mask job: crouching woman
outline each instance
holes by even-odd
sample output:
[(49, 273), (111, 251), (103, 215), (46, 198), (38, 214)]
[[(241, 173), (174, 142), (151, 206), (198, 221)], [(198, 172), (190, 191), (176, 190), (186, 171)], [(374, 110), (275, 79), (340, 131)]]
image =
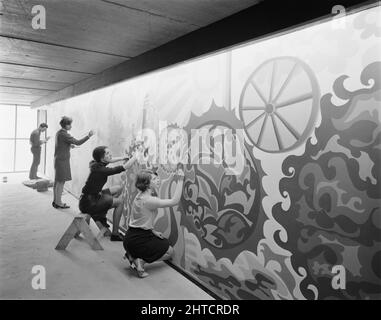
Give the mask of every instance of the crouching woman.
[[(123, 241), (123, 237), (118, 230), (123, 208), (123, 204), (121, 195), (122, 191), (122, 187), (118, 185), (103, 189), (103, 187), (106, 183), (109, 176), (121, 173), (133, 165), (133, 164), (137, 159), (137, 152), (132, 158), (124, 157), (113, 157), (109, 149), (105, 146), (98, 146), (93, 151), (93, 159), (90, 163), (90, 172), (82, 191), (79, 203), (79, 208), (81, 212), (89, 214), (101, 229), (103, 227), (107, 228), (109, 227), (106, 216), (109, 209), (114, 208), (113, 217), (113, 229), (112, 233), (108, 230), (105, 235), (110, 237), (110, 241)], [(122, 165), (116, 166), (111, 168), (107, 167), (108, 164), (118, 162), (120, 161), (127, 161)]]
[(144, 269), (144, 264), (156, 261), (161, 261), (170, 259), (173, 254), (173, 248), (169, 243), (168, 239), (164, 238), (162, 234), (154, 230), (153, 224), (158, 212), (158, 208), (172, 207), (178, 204), (182, 195), (183, 185), (184, 173), (180, 168), (177, 172), (178, 179), (176, 189), (172, 199), (161, 199), (156, 196), (156, 191), (160, 186), (160, 179), (157, 174), (147, 170), (143, 170), (137, 174), (135, 186), (139, 191), (133, 202), (129, 223), (129, 227), (126, 233), (123, 244), (126, 251), (126, 256), (130, 262), (131, 268), (137, 271), (139, 277), (145, 277), (149, 275)]

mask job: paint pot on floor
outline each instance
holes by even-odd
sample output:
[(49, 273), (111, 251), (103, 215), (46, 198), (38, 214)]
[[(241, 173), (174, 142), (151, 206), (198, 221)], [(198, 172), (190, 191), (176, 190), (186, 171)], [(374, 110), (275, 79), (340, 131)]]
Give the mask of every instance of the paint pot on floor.
[(3, 179), (3, 183), (7, 183), (7, 176), (4, 176)]

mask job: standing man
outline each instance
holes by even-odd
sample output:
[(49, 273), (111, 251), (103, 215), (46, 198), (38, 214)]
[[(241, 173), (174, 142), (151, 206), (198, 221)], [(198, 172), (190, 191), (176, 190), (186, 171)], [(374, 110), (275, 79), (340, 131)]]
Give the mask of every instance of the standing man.
[(45, 123), (41, 123), (37, 129), (33, 130), (30, 136), (31, 151), (33, 155), (33, 161), (30, 169), (29, 178), (30, 180), (39, 179), (41, 178), (37, 176), (37, 173), (38, 167), (40, 163), (41, 153), (41, 145), (45, 143), (49, 140), (50, 137), (48, 137), (44, 140), (40, 140), (40, 135), (43, 131), (44, 133), (48, 127), (49, 126)]

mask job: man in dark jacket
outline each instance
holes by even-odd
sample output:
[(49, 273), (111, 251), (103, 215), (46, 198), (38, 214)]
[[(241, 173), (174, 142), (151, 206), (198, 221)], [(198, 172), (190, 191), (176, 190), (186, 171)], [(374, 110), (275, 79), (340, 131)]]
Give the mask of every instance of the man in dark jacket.
[(39, 179), (41, 178), (37, 176), (37, 173), (38, 167), (40, 163), (41, 153), (41, 145), (46, 143), (49, 139), (49, 137), (45, 137), (47, 138), (42, 140), (40, 138), (41, 133), (46, 131), (47, 127), (49, 126), (45, 123), (41, 123), (37, 129), (33, 130), (30, 136), (31, 151), (33, 155), (33, 161), (30, 170), (29, 175), (29, 179), (33, 180), (34, 179)]

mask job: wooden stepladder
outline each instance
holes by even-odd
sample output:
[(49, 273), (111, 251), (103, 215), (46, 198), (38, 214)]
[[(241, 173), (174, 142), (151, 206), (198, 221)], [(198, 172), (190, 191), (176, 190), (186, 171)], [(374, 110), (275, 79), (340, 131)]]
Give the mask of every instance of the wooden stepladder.
[(55, 248), (57, 250), (65, 250), (68, 245), (73, 238), (76, 238), (82, 233), (86, 241), (90, 246), (94, 250), (104, 250), (99, 241), (99, 239), (103, 236), (107, 229), (106, 228), (102, 228), (97, 236), (94, 236), (89, 226), (90, 220), (90, 215), (81, 213), (73, 219), (72, 223), (69, 226), (63, 235)]

